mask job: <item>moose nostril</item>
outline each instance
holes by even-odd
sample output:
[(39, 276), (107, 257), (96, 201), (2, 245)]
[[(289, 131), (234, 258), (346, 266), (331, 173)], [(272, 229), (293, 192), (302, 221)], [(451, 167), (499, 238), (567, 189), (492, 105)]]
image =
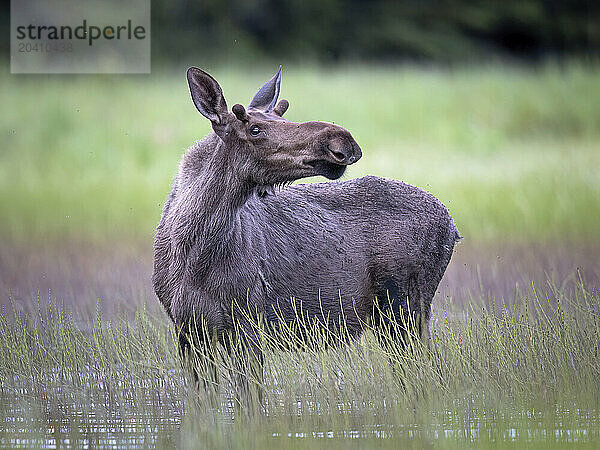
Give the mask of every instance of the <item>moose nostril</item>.
[(334, 139), (327, 143), (327, 148), (333, 158), (339, 162), (344, 162), (347, 158), (348, 155), (346, 154), (343, 141), (342, 143), (339, 139)]
[(338, 151), (334, 151), (332, 150), (331, 152), (334, 157), (335, 158), (340, 161), (344, 161), (346, 157), (346, 155), (342, 152)]

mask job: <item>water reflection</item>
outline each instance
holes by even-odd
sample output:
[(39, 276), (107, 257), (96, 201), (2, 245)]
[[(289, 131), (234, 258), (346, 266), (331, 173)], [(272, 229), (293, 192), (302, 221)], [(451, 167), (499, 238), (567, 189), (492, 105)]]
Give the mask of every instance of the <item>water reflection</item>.
[[(289, 422), (282, 421), (280, 417), (263, 416), (260, 428), (269, 442), (276, 446), (283, 440), (308, 439), (327, 440), (336, 439), (397, 440), (448, 440), (460, 442), (522, 442), (588, 443), (600, 440), (600, 411), (580, 411), (572, 404), (572, 408), (558, 407), (551, 411), (532, 410), (507, 412), (489, 411), (476, 418), (473, 414), (457, 415), (452, 409), (431, 414), (432, 421), (428, 423), (379, 423), (369, 426), (344, 429), (303, 429), (321, 414), (315, 401), (311, 413), (304, 409), (296, 422), (296, 430), (289, 431)], [(58, 448), (62, 447), (95, 448), (177, 446), (183, 432), (191, 432), (181, 427), (183, 422), (201, 420), (197, 412), (183, 401), (159, 403), (149, 398), (145, 405), (96, 405), (98, 412), (52, 406), (49, 401), (43, 409), (34, 410), (35, 404), (19, 405), (12, 403), (10, 397), (1, 395), (2, 414), (0, 420), (0, 447), (5, 448)], [(233, 398), (230, 393), (222, 393), (221, 413), (217, 413), (223, 435), (235, 431), (233, 416)], [(286, 431), (271, 431), (278, 428)]]

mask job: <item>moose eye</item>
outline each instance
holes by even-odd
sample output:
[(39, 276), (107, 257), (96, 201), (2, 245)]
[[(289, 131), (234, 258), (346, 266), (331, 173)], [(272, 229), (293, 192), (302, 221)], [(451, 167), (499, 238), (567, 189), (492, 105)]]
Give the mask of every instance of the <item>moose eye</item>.
[(260, 134), (261, 130), (257, 125), (253, 125), (250, 129), (249, 131), (252, 136), (256, 136)]

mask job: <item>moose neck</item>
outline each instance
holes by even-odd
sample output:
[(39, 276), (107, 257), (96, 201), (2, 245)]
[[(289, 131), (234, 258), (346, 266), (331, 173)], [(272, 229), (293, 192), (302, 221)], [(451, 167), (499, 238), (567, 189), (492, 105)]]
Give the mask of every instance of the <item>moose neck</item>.
[(187, 174), (189, 186), (184, 222), (184, 227), (193, 224), (188, 230), (192, 233), (187, 237), (188, 244), (198, 246), (199, 256), (207, 258), (206, 264), (211, 262), (207, 259), (221, 258), (234, 249), (236, 240), (241, 232), (239, 213), (242, 207), (254, 193), (254, 186), (242, 179), (236, 171), (237, 164), (229, 159), (228, 154), (236, 154), (222, 147), (224, 143), (214, 136), (203, 141), (188, 154), (184, 163), (183, 172)]

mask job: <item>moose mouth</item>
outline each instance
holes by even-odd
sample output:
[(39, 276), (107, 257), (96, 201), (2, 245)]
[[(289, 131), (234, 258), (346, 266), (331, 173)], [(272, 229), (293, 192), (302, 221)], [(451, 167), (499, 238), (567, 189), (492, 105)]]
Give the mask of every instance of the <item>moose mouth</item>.
[(308, 162), (308, 165), (312, 167), (316, 171), (318, 175), (321, 175), (331, 180), (339, 179), (344, 173), (346, 169), (346, 165), (338, 164), (325, 160), (316, 160)]

